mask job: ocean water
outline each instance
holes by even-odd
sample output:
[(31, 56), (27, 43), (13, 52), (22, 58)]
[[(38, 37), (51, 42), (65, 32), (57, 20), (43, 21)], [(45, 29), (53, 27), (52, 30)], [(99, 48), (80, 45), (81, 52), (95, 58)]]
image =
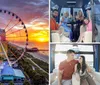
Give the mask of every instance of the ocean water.
[[(40, 42), (42, 43), (38, 42), (28, 42), (28, 44), (27, 48), (30, 48), (28, 49), (33, 48), (35, 48), (33, 47), (44, 50), (48, 50), (48, 51), (40, 51), (38, 52), (44, 55), (49, 55), (49, 50), (49, 46), (48, 42)], [(23, 48), (27, 45), (26, 44), (25, 42), (11, 42), (14, 44), (20, 47), (24, 47)]]

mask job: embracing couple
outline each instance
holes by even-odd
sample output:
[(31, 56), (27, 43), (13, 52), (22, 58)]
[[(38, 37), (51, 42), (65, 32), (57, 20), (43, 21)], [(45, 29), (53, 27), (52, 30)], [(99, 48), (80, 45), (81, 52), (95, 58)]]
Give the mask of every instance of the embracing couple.
[[(54, 82), (51, 84), (54, 85), (78, 85), (78, 84), (76, 84), (76, 82), (77, 81), (79, 81), (79, 85), (91, 85), (96, 85), (93, 79), (89, 74), (90, 72), (91, 74), (91, 68), (86, 64), (85, 57), (84, 56), (80, 56), (78, 60), (76, 60), (74, 59), (75, 53), (76, 52), (72, 50), (68, 50), (67, 52), (67, 56), (68, 58), (62, 62), (60, 63), (59, 68), (58, 75), (58, 79)], [(75, 75), (76, 74), (78, 75), (74, 76), (76, 79), (76, 81), (75, 80), (75, 78), (73, 81), (73, 75)]]

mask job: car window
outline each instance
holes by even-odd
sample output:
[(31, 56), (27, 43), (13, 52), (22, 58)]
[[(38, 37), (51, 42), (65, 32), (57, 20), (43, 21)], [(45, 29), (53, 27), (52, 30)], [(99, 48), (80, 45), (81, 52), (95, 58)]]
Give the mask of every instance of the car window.
[(81, 10), (84, 16), (84, 14), (82, 8), (73, 8), (73, 16), (76, 16), (79, 10)]
[(60, 22), (62, 18), (62, 17), (64, 14), (64, 13), (68, 12), (70, 17), (70, 8), (62, 8), (60, 14)]
[[(60, 21), (62, 17), (65, 12), (68, 12), (70, 17), (71, 13), (69, 12), (72, 10), (69, 8), (62, 8), (61, 10), (60, 17)], [(79, 10), (81, 10), (84, 16), (84, 14), (82, 8), (73, 8), (73, 16), (76, 16)]]

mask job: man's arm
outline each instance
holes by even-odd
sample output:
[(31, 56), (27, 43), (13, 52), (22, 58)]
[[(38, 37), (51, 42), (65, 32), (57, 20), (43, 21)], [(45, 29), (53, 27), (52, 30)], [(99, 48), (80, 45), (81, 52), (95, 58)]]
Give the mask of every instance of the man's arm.
[(64, 71), (60, 70), (58, 72), (58, 85), (63, 85), (61, 84), (62, 80), (62, 76), (63, 72)]
[(77, 71), (77, 64), (75, 64), (74, 71), (75, 74)]

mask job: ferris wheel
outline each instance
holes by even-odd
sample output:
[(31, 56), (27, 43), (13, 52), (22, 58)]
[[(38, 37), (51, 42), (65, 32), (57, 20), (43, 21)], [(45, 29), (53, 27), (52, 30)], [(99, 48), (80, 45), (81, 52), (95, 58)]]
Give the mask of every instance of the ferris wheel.
[[(7, 10), (1, 9), (0, 10), (0, 57), (1, 57), (5, 58), (8, 62), (11, 67), (13, 64), (14, 64), (24, 56), (24, 54), (26, 51), (28, 43), (28, 32), (26, 27), (24, 23), (20, 17), (16, 14)], [(12, 61), (11, 61), (10, 57), (12, 56), (16, 57), (16, 59)], [(18, 51), (17, 47), (18, 48), (21, 47), (22, 49), (22, 50), (18, 52)], [(18, 56), (16, 56), (16, 54), (15, 50), (17, 50)]]

